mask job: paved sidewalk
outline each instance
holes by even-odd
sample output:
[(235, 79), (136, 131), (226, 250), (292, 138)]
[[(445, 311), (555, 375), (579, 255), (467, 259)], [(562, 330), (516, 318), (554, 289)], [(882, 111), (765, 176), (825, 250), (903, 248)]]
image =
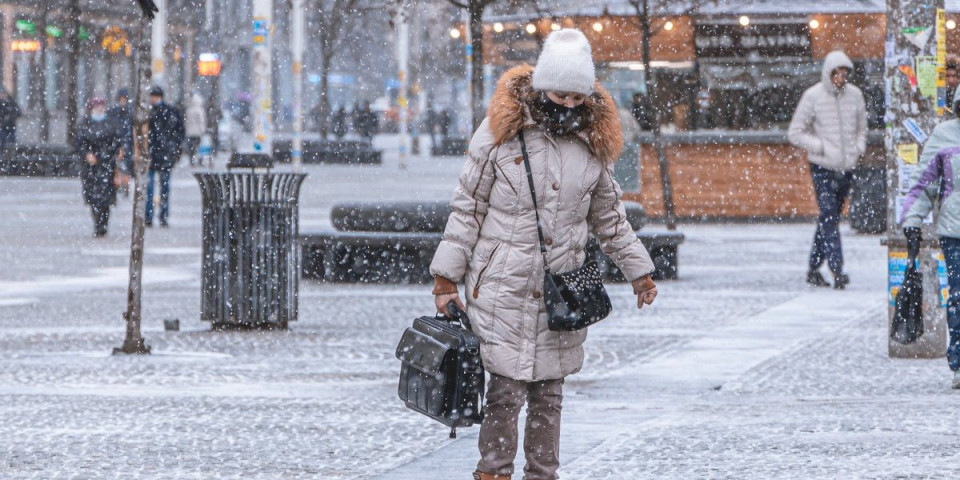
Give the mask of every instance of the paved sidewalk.
[[(111, 357), (108, 353), (122, 342), (129, 240), (130, 205), (121, 199), (107, 239), (92, 238), (92, 222), (80, 199), (78, 179), (0, 178), (0, 455), (1, 479), (370, 479), (387, 480), (468, 478), (476, 463), (477, 428), (461, 429), (458, 440), (447, 439), (448, 429), (404, 408), (396, 397), (397, 362), (393, 355), (397, 340), (414, 317), (429, 313), (432, 305), (428, 286), (362, 286), (302, 282), (299, 320), (286, 332), (212, 332), (199, 318), (200, 219), (199, 190), (188, 169), (178, 169), (174, 177), (171, 229), (148, 229), (144, 279), (144, 336), (155, 353), (147, 357)], [(858, 235), (843, 227), (844, 246), (852, 282), (848, 290), (812, 289), (802, 282), (813, 224), (787, 225), (681, 225), (687, 240), (680, 249), (680, 281), (661, 282), (657, 303), (637, 313), (627, 285), (609, 287), (616, 313), (589, 332), (586, 366), (565, 385), (561, 478), (568, 479), (953, 478), (960, 474), (960, 411), (945, 360), (892, 360), (886, 356), (886, 263), (879, 237)], [(301, 231), (328, 226), (330, 205), (338, 201), (446, 199), (454, 186), (461, 160), (453, 158), (413, 158), (405, 171), (389, 153), (383, 167), (308, 166), (301, 207)], [(163, 318), (180, 318), (180, 332), (163, 332)]]

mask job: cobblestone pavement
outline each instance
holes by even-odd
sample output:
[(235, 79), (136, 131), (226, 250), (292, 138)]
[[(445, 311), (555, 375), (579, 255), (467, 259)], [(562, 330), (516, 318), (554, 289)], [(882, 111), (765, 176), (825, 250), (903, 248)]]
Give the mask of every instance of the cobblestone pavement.
[[(468, 478), (476, 459), (476, 428), (461, 430), (458, 440), (447, 439), (447, 429), (405, 409), (396, 398), (395, 342), (414, 317), (430, 313), (432, 303), (426, 286), (357, 286), (302, 282), (299, 319), (285, 332), (212, 332), (199, 318), (200, 211), (197, 184), (184, 167), (175, 173), (171, 228), (147, 231), (143, 333), (154, 354), (140, 358), (108, 355), (123, 340), (130, 211), (127, 199), (119, 201), (107, 239), (94, 239), (76, 179), (0, 179), (0, 479), (158, 478), (349, 479)], [(847, 291), (813, 290), (802, 283), (812, 224), (788, 225), (683, 225), (679, 281), (662, 282), (658, 303), (637, 313), (628, 286), (610, 286), (616, 313), (590, 332), (586, 365), (565, 387), (561, 477), (569, 479), (709, 478), (950, 478), (960, 474), (960, 414), (944, 360), (893, 360), (886, 357), (885, 252), (877, 237), (842, 231), (852, 283)], [(389, 154), (381, 167), (309, 166), (303, 194), (301, 231), (327, 226), (329, 206), (338, 200), (445, 199), (451, 191), (461, 160), (452, 158), (413, 159), (404, 171)], [(162, 331), (164, 318), (179, 318), (180, 332)]]

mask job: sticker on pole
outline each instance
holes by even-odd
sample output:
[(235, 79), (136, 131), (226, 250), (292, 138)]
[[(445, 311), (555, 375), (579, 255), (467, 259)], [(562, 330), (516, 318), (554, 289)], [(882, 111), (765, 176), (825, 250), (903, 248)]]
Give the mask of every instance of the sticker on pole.
[(253, 41), (254, 45), (266, 45), (268, 34), (268, 30), (269, 26), (267, 20), (253, 20)]
[(904, 126), (918, 143), (925, 143), (927, 136), (920, 127), (915, 120), (911, 118), (907, 118), (902, 121), (903, 126)]

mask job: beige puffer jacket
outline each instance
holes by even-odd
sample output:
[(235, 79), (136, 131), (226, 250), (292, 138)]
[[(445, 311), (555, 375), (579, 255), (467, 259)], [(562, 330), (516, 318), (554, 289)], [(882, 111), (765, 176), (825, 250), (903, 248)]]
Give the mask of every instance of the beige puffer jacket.
[(552, 272), (575, 270), (585, 262), (584, 248), (591, 232), (597, 237), (602, 248), (632, 281), (652, 272), (655, 266), (627, 220), (620, 198), (621, 190), (612, 177), (612, 165), (623, 145), (616, 105), (600, 85), (586, 102), (592, 119), (591, 125), (577, 136), (553, 137), (532, 121), (522, 98), (530, 92), (531, 67), (523, 65), (506, 72), (498, 84), (487, 117), (474, 135), (451, 205), (453, 210), (431, 265), (430, 273), (458, 282), (464, 279), (467, 309), (474, 331), (481, 339), (481, 354), (487, 371), (518, 380), (531, 381), (561, 378), (581, 370), (586, 331), (554, 332), (548, 329), (542, 296), (543, 274), (535, 214), (517, 133), (523, 127)]
[(867, 119), (863, 94), (856, 86), (848, 83), (841, 89), (836, 89), (831, 80), (831, 72), (837, 68), (845, 67), (853, 71), (853, 63), (843, 52), (833, 51), (826, 56), (821, 74), (821, 81), (805, 91), (797, 107), (788, 130), (788, 138), (791, 143), (807, 151), (809, 161), (829, 169), (839, 171), (848, 171), (855, 168), (860, 157), (866, 150)]

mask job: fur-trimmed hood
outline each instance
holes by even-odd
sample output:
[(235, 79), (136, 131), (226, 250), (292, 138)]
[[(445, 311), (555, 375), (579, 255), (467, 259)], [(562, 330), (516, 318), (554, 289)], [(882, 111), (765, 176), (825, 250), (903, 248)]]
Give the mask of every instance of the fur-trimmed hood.
[[(487, 113), (495, 145), (500, 145), (516, 136), (522, 127), (536, 124), (531, 116), (526, 102), (533, 92), (532, 83), (533, 67), (525, 64), (509, 69), (499, 80)], [(589, 125), (577, 135), (588, 147), (593, 155), (606, 165), (616, 162), (623, 147), (623, 137), (617, 107), (611, 96), (598, 82), (594, 88), (594, 93), (588, 96), (584, 102), (588, 113)]]

